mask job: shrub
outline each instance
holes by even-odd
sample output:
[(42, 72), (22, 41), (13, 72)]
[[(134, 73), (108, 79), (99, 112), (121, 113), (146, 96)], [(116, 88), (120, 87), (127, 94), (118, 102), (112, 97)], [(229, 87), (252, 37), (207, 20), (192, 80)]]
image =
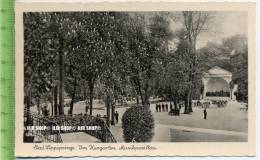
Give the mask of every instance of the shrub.
[(154, 134), (154, 120), (151, 112), (148, 108), (140, 106), (134, 106), (128, 109), (127, 109), (122, 118), (122, 125), (124, 137), (125, 142), (129, 142), (133, 141), (133, 137), (135, 142), (149, 142), (151, 141)]

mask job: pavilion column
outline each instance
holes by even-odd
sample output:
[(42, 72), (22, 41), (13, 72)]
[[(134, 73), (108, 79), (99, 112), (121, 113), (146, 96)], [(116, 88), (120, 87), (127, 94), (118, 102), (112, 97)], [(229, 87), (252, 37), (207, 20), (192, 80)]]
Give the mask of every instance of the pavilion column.
[(207, 89), (207, 85), (204, 85), (203, 98), (203, 100), (206, 96)]
[[(232, 77), (228, 76), (223, 78), (228, 84), (230, 87), (230, 82), (232, 81)], [(232, 100), (232, 90), (233, 89), (229, 88), (230, 95), (229, 96), (230, 100)]]
[(206, 78), (201, 79), (203, 80), (204, 89), (203, 90), (203, 100), (206, 96), (207, 90), (209, 89), (207, 87), (208, 79)]

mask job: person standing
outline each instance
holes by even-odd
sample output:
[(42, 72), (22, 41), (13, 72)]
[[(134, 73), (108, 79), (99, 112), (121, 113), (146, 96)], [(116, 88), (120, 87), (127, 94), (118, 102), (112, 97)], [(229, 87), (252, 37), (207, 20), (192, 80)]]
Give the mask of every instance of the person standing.
[(119, 115), (117, 111), (116, 110), (115, 115), (116, 123), (118, 123), (119, 119)]
[(159, 112), (161, 112), (161, 104), (159, 104), (158, 108), (159, 106)]
[(156, 104), (156, 112), (158, 112), (158, 104)]
[(87, 103), (85, 107), (85, 112), (88, 113), (89, 107), (89, 105)]
[(206, 121), (207, 117), (207, 111), (205, 107), (203, 112), (204, 114), (204, 118)]
[(168, 104), (166, 102), (166, 112), (168, 112)]
[(162, 107), (162, 111), (164, 112), (165, 111), (164, 104), (163, 102)]
[(43, 111), (43, 115), (45, 116), (49, 116), (49, 109), (48, 111), (47, 106), (44, 106)]
[(179, 110), (181, 110), (182, 106), (181, 102), (180, 104), (179, 102)]

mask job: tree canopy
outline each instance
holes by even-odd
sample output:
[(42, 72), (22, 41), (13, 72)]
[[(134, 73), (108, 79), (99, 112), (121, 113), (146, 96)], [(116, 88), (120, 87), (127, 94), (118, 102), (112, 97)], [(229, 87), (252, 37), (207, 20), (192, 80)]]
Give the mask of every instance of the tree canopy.
[[(183, 18), (177, 23), (183, 23), (183, 27), (177, 31), (170, 28), (174, 25), (178, 25), (172, 19), (171, 15), (165, 12), (159, 12), (156, 14), (149, 14), (140, 12), (49, 12), (35, 13), (29, 12), (24, 14), (24, 34), (25, 40), (24, 45), (25, 55), (24, 60), (25, 90), (26, 96), (30, 96), (33, 100), (37, 101), (47, 95), (53, 96), (53, 87), (59, 85), (59, 95), (65, 92), (72, 100), (70, 106), (70, 113), (73, 113), (73, 103), (80, 99), (87, 102), (86, 109), (92, 115), (93, 99), (103, 97), (108, 106), (113, 106), (114, 102), (122, 97), (129, 95), (141, 100), (143, 106), (149, 106), (151, 96), (155, 96), (172, 101), (176, 104), (182, 101), (186, 101), (187, 112), (193, 111), (190, 107), (191, 99), (199, 99), (201, 92), (203, 88), (201, 80), (202, 72), (216, 65), (233, 72), (233, 82), (239, 85), (237, 96), (242, 100), (245, 100), (247, 96), (247, 63), (247, 37), (240, 35), (224, 38), (221, 44), (210, 42), (204, 47), (200, 49), (196, 49), (196, 44), (197, 38), (205, 29), (209, 29), (210, 18), (210, 14), (203, 12), (182, 12)], [(175, 48), (171, 48), (171, 43), (174, 43)], [(60, 96), (60, 104), (64, 97)]]

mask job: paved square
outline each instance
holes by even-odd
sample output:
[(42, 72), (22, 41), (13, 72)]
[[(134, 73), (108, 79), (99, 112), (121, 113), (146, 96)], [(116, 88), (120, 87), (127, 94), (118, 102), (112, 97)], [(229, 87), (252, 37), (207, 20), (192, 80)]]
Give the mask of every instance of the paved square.
[[(180, 116), (172, 116), (168, 115), (168, 112), (156, 112), (155, 108), (155, 104), (151, 104), (150, 108), (153, 114), (155, 121), (154, 137), (152, 141), (157, 142), (224, 142), (230, 142), (247, 141), (248, 120), (247, 117), (248, 112), (244, 110), (239, 109), (244, 106), (240, 103), (232, 101), (229, 101), (226, 107), (222, 108), (218, 108), (215, 106), (211, 106), (207, 111), (207, 118), (205, 121), (203, 118), (203, 109), (200, 107), (193, 107), (193, 112), (190, 114), (183, 114), (183, 108), (182, 108)], [(111, 127), (111, 131), (114, 136), (118, 142), (124, 142), (123, 135), (121, 120), (124, 113), (128, 107), (120, 107), (115, 109), (119, 114), (119, 123)], [(106, 110), (104, 104), (94, 101), (93, 115), (101, 114), (101, 116), (106, 115)], [(75, 103), (73, 113), (76, 114), (85, 113), (85, 105), (83, 101)], [(86, 140), (78, 139), (75, 135), (72, 142), (91, 142), (96, 141), (93, 137), (89, 138), (86, 136), (82, 136), (83, 132), (81, 136), (87, 139)], [(69, 108), (69, 107), (64, 108), (66, 114)], [(36, 107), (33, 107), (33, 110), (36, 111)]]

